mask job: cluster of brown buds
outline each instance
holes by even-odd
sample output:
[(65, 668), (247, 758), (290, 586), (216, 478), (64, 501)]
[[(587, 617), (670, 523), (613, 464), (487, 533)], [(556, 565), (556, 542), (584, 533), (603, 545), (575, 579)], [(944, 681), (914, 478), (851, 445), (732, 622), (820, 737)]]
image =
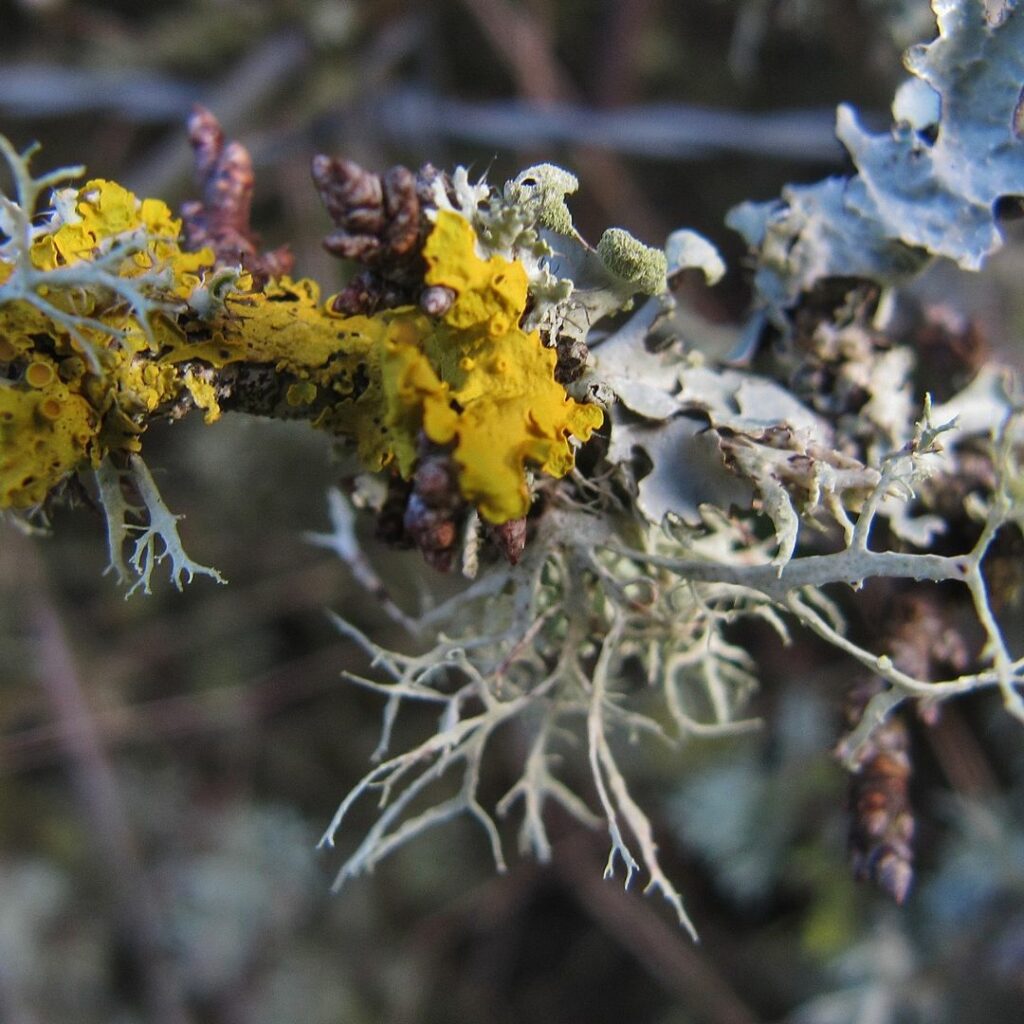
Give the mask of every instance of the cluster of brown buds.
[(585, 340), (568, 334), (558, 335), (555, 341), (557, 359), (554, 376), (556, 380), (565, 387), (580, 378), (585, 368), (589, 357), (589, 349)]
[[(853, 874), (860, 881), (873, 880), (900, 905), (904, 902), (913, 880), (913, 837), (916, 823), (909, 797), (909, 784), (912, 768), (907, 727), (902, 717), (894, 715), (875, 730), (863, 751), (857, 769), (851, 777), (849, 787), (850, 818), (848, 842)], [(852, 730), (860, 721), (869, 700), (882, 686), (876, 677), (857, 685), (847, 696), (846, 724)]]
[[(906, 720), (896, 713), (875, 730), (864, 746), (849, 785), (850, 824), (848, 841), (854, 875), (860, 880), (873, 880), (898, 903), (903, 902), (913, 881), (913, 855), (914, 815), (908, 791), (912, 769), (912, 753)], [(967, 672), (972, 660), (966, 641), (952, 620), (952, 609), (935, 595), (917, 589), (895, 595), (887, 611), (886, 645), (894, 663), (905, 673), (929, 681)], [(869, 699), (884, 686), (879, 678), (873, 677), (856, 685), (847, 696), (846, 725), (851, 731), (859, 724)], [(919, 716), (926, 725), (934, 725), (937, 712), (933, 705), (919, 708)]]
[(251, 159), (247, 149), (235, 140), (225, 145), (223, 131), (216, 117), (204, 107), (197, 105), (188, 121), (189, 138), (194, 154), (196, 181), (203, 199), (186, 202), (181, 208), (186, 244), (192, 251), (207, 247), (213, 249), (218, 265), (241, 265), (252, 274), (257, 286), (262, 285), (268, 278), (290, 273), (295, 259), (287, 245), (263, 253), (259, 237), (252, 232), (250, 225), (251, 207), (255, 178)]
[[(411, 479), (406, 481), (397, 476), (391, 479), (387, 497), (378, 515), (377, 538), (393, 546), (417, 548), (432, 567), (442, 572), (449, 572), (455, 564), (461, 539), (468, 520), (469, 506), (459, 492), (456, 467), (447, 450), (422, 437), (419, 459)], [(527, 520), (522, 518), (498, 525), (485, 525), (481, 535), (511, 564), (516, 564), (522, 556), (527, 540)]]
[(459, 491), (457, 479), (457, 469), (448, 452), (424, 440), (403, 515), (403, 526), (406, 537), (423, 555), (428, 564), (443, 572), (451, 570), (457, 553), (462, 524), (466, 517), (466, 504)]
[(428, 312), (438, 316), (448, 308), (453, 297), (435, 293), (446, 289), (423, 289), (424, 266), (420, 254), (430, 225), (424, 213), (433, 206), (432, 188), (440, 173), (428, 164), (415, 173), (402, 166), (394, 166), (380, 176), (347, 159), (318, 155), (312, 161), (312, 178), (335, 228), (324, 240), (324, 247), (334, 255), (360, 264), (363, 268), (334, 299), (334, 310), (349, 315), (370, 314), (379, 309), (420, 302)]
[(936, 304), (921, 308), (910, 331), (910, 336), (918, 356), (918, 388), (928, 392), (936, 402), (944, 401), (967, 386), (990, 356), (989, 345), (980, 324), (947, 305)]

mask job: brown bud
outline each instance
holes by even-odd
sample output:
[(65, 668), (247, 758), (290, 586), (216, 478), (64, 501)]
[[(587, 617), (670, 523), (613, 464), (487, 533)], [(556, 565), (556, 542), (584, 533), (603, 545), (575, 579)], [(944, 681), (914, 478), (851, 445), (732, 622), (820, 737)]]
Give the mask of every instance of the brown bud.
[(922, 589), (900, 594), (891, 602), (887, 616), (888, 650), (895, 664), (903, 671), (920, 679), (935, 680), (967, 671), (971, 658), (966, 641), (956, 626), (951, 607), (936, 594)]
[(382, 250), (380, 239), (372, 235), (362, 234), (353, 234), (346, 230), (340, 229), (325, 236), (323, 243), (325, 249), (333, 255), (343, 259), (348, 259), (358, 262), (368, 264), (376, 261)]
[[(908, 734), (902, 718), (896, 714), (875, 730), (862, 752), (858, 767), (851, 776), (849, 786), (850, 821), (848, 839), (852, 870), (857, 880), (873, 880), (900, 905), (905, 899), (913, 879), (913, 851), (914, 817), (909, 801), (909, 782), (911, 771)], [(851, 730), (858, 724), (870, 697), (882, 687), (878, 679), (855, 687), (849, 695), (846, 715)]]
[(458, 528), (454, 518), (448, 509), (431, 508), (414, 492), (410, 497), (406, 507), (403, 523), (406, 533), (430, 564), (441, 571), (449, 571), (454, 561), (455, 549), (458, 539)]
[(499, 525), (490, 527), (489, 533), (492, 540), (510, 564), (516, 565), (524, 552), (527, 540), (527, 522), (525, 518), (518, 518)]
[(420, 227), (420, 202), (417, 194), (416, 177), (409, 169), (399, 165), (389, 169), (383, 177), (386, 223), (382, 234), (388, 253), (394, 256), (403, 256), (412, 250), (417, 243)]
[(931, 393), (935, 401), (944, 401), (968, 384), (989, 357), (989, 346), (979, 323), (964, 316), (950, 306), (939, 304), (925, 307), (921, 320), (911, 335), (912, 343), (919, 353), (918, 364), (919, 387)]
[(405, 167), (397, 166), (389, 169), (382, 178), (349, 160), (318, 155), (313, 160), (311, 170), (314, 183), (336, 228), (325, 240), (325, 247), (333, 254), (369, 265), (400, 259), (416, 249), (420, 231), (420, 206), (415, 175)]
[(418, 466), (413, 477), (413, 486), (415, 494), (430, 508), (453, 508), (461, 502), (453, 465), (447, 456), (439, 457), (435, 455), (424, 458)]
[(268, 252), (261, 252), (259, 238), (252, 231), (250, 225), (251, 206), (255, 180), (251, 159), (246, 149), (238, 142), (225, 143), (221, 125), (209, 110), (197, 105), (189, 119), (188, 126), (190, 142), (193, 148), (197, 183), (203, 199), (185, 202), (181, 209), (187, 247), (193, 251), (207, 246), (213, 249), (218, 265), (241, 264), (260, 284), (268, 278), (290, 273), (294, 260), (287, 245)]
[[(424, 213), (435, 205), (435, 185), (441, 174), (428, 165), (416, 173), (402, 166), (394, 166), (381, 175), (375, 174), (348, 160), (321, 155), (314, 158), (312, 165), (313, 180), (336, 228), (325, 238), (324, 245), (334, 255), (357, 262), (373, 274), (374, 289), (369, 289), (361, 282), (355, 286), (367, 290), (365, 295), (349, 290), (335, 302), (341, 312), (363, 312), (415, 304), (423, 290), (426, 267), (420, 253), (432, 223)], [(438, 296), (428, 297), (428, 304), (441, 302)]]
[(190, 143), (193, 149), (195, 170), (198, 184), (202, 187), (206, 179), (212, 176), (223, 148), (224, 140), (222, 128), (214, 115), (206, 108), (197, 104), (188, 120), (187, 126)]
[(425, 435), (421, 435), (419, 443), (420, 458), (410, 481), (392, 480), (387, 499), (378, 519), (378, 535), (387, 541), (416, 547), (430, 565), (442, 572), (448, 572), (454, 564), (460, 537), (461, 527), (466, 515), (466, 504), (458, 488), (457, 469), (448, 450), (429, 441)]
[(383, 189), (380, 177), (365, 170), (354, 162), (341, 158), (332, 158), (325, 155), (318, 155), (313, 158), (311, 169), (312, 178), (328, 213), (334, 223), (344, 229), (376, 234), (383, 228)]
[(584, 340), (567, 336), (562, 336), (556, 341), (557, 361), (554, 374), (555, 380), (564, 386), (576, 380), (582, 375), (590, 352)]
[(364, 271), (354, 276), (349, 282), (332, 300), (331, 309), (335, 312), (350, 316), (357, 315), (370, 315), (378, 309), (381, 303), (384, 288), (381, 279), (371, 271)]

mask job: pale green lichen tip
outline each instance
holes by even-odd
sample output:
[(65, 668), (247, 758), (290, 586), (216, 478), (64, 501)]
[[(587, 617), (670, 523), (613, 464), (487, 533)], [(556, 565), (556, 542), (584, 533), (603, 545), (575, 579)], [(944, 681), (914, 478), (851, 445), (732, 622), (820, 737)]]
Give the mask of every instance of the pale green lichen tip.
[(579, 184), (577, 177), (570, 172), (553, 164), (544, 163), (527, 168), (505, 186), (505, 197), (509, 202), (535, 208), (536, 225), (564, 235), (571, 235), (576, 232), (564, 197), (577, 191)]
[(635, 286), (637, 290), (649, 295), (661, 293), (666, 289), (667, 261), (664, 251), (645, 245), (623, 228), (610, 228), (604, 232), (597, 246), (597, 253), (608, 270)]

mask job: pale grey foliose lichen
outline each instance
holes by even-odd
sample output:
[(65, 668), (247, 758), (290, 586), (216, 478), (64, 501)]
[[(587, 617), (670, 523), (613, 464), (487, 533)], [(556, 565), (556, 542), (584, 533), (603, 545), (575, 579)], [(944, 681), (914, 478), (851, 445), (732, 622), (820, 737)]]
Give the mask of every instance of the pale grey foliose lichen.
[(777, 324), (785, 322), (782, 314), (820, 279), (839, 276), (857, 277), (888, 284), (918, 272), (932, 257), (945, 257), (972, 271), (1003, 244), (996, 217), (999, 200), (1024, 194), (1024, 140), (1021, 136), (1021, 89), (1024, 84), (1024, 13), (1016, 0), (1010, 0), (993, 16), (983, 0), (932, 0), (940, 34), (933, 43), (913, 47), (904, 59), (916, 85), (898, 91), (891, 131), (875, 134), (862, 128), (852, 107), (839, 106), (836, 131), (858, 171), (852, 177), (833, 177), (811, 186), (789, 186), (778, 200), (767, 203), (745, 203), (732, 210), (727, 222), (747, 240), (757, 259), (755, 282), (759, 300)]

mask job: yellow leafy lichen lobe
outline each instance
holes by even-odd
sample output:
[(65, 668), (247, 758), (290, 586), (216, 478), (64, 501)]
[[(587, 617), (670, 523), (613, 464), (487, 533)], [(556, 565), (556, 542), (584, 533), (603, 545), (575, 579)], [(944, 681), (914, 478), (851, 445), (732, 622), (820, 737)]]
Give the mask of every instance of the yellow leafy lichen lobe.
[[(0, 401), (3, 454), (0, 464), (0, 507), (26, 507), (39, 502), (64, 477), (86, 465), (94, 465), (110, 450), (138, 451), (140, 434), (146, 429), (149, 414), (189, 389), (210, 420), (219, 412), (211, 389), (181, 373), (178, 367), (152, 353), (170, 351), (185, 338), (171, 311), (180, 299), (181, 307), (215, 261), (212, 251), (184, 252), (178, 241), (181, 224), (161, 200), (141, 199), (115, 182), (94, 179), (78, 190), (70, 189), (55, 202), (52, 218), (34, 238), (27, 257), (43, 279), (34, 289), (49, 309), (17, 297), (0, 305), (0, 360), (11, 365)], [(147, 288), (169, 311), (142, 324), (131, 301), (109, 284), (110, 275), (131, 279), (159, 271)], [(105, 263), (93, 286), (88, 265), (121, 244), (124, 257)], [(14, 263), (0, 261), (0, 285), (11, 278)], [(61, 274), (64, 267), (81, 265), (71, 282)], [(78, 324), (73, 332), (59, 314), (75, 316)], [(86, 346), (101, 362), (86, 367)]]
[(528, 279), (523, 265), (494, 255), (485, 260), (477, 254), (475, 233), (467, 220), (453, 211), (440, 210), (423, 250), (423, 256), (428, 268), (425, 278), (426, 284), (448, 287), (455, 293), (455, 301), (444, 316), (444, 321), (454, 327), (465, 329), (483, 326), (492, 336), (499, 336), (516, 326), (525, 309), (527, 299)]
[(302, 380), (294, 383), (289, 386), (286, 393), (286, 400), (289, 405), (295, 407), (312, 404), (316, 400), (318, 390), (316, 385), (308, 380)]
[(204, 423), (209, 424), (217, 421), (221, 415), (221, 411), (215, 387), (206, 375), (201, 375), (190, 369), (184, 374), (183, 381), (185, 387), (191, 396), (197, 408), (204, 410)]
[(418, 436), (422, 428), (432, 439), (445, 443), (451, 439), (446, 429), (454, 415), (449, 406), (449, 387), (439, 376), (421, 347), (423, 332), (429, 329), (427, 318), (412, 317), (394, 322), (390, 327), (383, 343), (380, 364), (380, 385), (384, 411), (382, 422), (382, 440), (386, 441), (390, 451), (383, 459), (383, 465), (393, 461), (402, 477), (408, 477), (413, 470), (418, 454)]
[(140, 201), (132, 192), (115, 182), (102, 179), (92, 179), (79, 190), (76, 209), (85, 227), (98, 239), (105, 239), (143, 227), (150, 236), (166, 238), (176, 242), (180, 233), (181, 221), (173, 216), (169, 207), (162, 200), (149, 198)]
[(518, 325), (527, 301), (526, 269), (499, 256), (479, 257), (472, 225), (452, 211), (440, 211), (424, 248), (428, 284), (449, 287), (456, 296), (451, 308), (432, 329), (423, 329), (421, 316), (390, 332), (381, 380), (388, 409), (386, 421), (396, 435), (395, 452), (399, 472), (408, 476), (416, 457), (415, 428), (419, 426), (432, 442), (453, 447), (453, 458), (459, 468), (459, 490), (490, 522), (499, 523), (526, 515), (530, 499), (525, 476), (526, 463), (534, 464), (551, 476), (562, 476), (574, 466), (571, 436), (585, 442), (604, 419), (600, 408), (575, 402), (554, 378), (556, 352), (544, 347), (537, 332), (525, 333)]
[[(78, 190), (73, 216), (56, 226), (55, 230), (41, 234), (33, 242), (29, 257), (37, 269), (48, 270), (90, 259), (97, 249), (110, 240), (138, 231), (151, 248), (160, 238), (170, 242), (176, 254), (182, 253), (177, 244), (181, 223), (173, 217), (168, 206), (160, 200), (152, 199), (138, 200), (134, 194), (115, 182), (95, 178)], [(206, 253), (204, 257), (206, 264), (212, 263), (212, 254)]]
[(383, 336), (387, 320), (363, 316), (344, 318), (330, 315), (320, 300), (319, 286), (313, 280), (282, 277), (268, 283), (261, 292), (236, 291), (227, 298), (225, 314), (214, 320), (199, 341), (183, 340), (168, 357), (172, 362), (199, 359), (218, 368), (238, 362), (268, 364), (284, 370), (307, 371), (322, 367), (333, 358), (345, 358), (367, 350)]

